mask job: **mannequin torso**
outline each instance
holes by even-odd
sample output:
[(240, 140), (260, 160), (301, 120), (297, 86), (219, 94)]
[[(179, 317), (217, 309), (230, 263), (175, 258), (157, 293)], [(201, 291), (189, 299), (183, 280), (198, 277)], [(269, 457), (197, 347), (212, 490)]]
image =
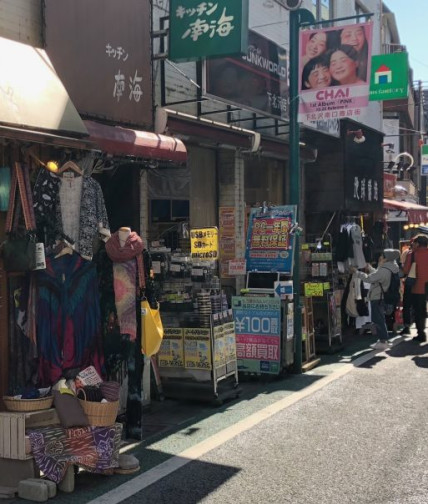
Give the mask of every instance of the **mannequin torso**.
[(118, 233), (120, 245), (123, 248), (131, 232), (131, 228), (127, 227), (120, 227)]

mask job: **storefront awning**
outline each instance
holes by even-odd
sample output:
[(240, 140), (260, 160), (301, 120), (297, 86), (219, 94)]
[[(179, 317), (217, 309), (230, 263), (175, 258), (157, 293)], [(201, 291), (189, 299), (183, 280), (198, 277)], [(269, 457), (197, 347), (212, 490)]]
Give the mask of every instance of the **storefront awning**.
[(117, 126), (110, 126), (93, 121), (85, 120), (84, 122), (90, 136), (89, 139), (95, 143), (101, 151), (111, 155), (122, 156), (134, 156), (139, 158), (150, 159), (180, 164), (185, 163), (187, 159), (187, 151), (185, 145), (181, 140), (171, 137), (150, 132), (130, 129)]
[(419, 224), (428, 222), (428, 207), (406, 201), (393, 200), (389, 199), (383, 199), (383, 205), (385, 209), (396, 210), (400, 210), (407, 213), (408, 219), (409, 224)]
[(87, 131), (65, 88), (56, 73), (45, 51), (26, 44), (16, 42), (0, 37), (0, 124), (7, 127), (22, 128), (27, 130), (34, 130), (34, 134), (47, 132), (65, 136), (69, 134), (75, 137), (87, 136)]

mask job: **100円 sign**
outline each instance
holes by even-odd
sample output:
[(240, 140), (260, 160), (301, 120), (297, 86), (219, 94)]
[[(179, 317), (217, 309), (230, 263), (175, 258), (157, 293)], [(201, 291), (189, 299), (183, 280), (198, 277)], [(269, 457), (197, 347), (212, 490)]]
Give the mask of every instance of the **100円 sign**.
[(248, 0), (214, 0), (210, 1), (194, 0), (170, 0), (169, 39), (169, 46), (168, 59), (172, 61), (194, 61), (206, 58), (241, 54), (247, 51), (248, 26)]
[(190, 230), (191, 254), (192, 259), (203, 260), (218, 260), (218, 227), (210, 227), (208, 228), (195, 228)]

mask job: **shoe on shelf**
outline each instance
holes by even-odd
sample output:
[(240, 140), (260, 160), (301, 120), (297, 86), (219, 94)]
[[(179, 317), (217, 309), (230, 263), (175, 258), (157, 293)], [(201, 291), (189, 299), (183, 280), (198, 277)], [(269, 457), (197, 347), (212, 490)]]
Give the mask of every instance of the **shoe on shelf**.
[(410, 335), (410, 328), (406, 326), (398, 333), (401, 335)]
[(385, 350), (389, 348), (390, 348), (390, 346), (386, 340), (379, 340), (375, 343), (370, 345), (371, 348), (377, 350)]

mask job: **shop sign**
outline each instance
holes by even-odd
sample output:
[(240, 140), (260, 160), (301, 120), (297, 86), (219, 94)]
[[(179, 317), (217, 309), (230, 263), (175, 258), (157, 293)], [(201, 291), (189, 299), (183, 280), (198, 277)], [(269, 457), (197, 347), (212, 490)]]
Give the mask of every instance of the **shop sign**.
[(218, 259), (218, 229), (215, 227), (210, 227), (208, 228), (195, 228), (190, 230), (191, 254), (192, 259), (203, 260), (210, 260), (210, 261)]
[(227, 278), (231, 276), (229, 273), (229, 261), (236, 257), (236, 250), (235, 227), (236, 220), (235, 216), (236, 212), (234, 207), (219, 207), (219, 238), (220, 278)]
[(326, 119), (324, 120), (314, 121), (304, 120), (302, 124), (307, 128), (315, 130), (321, 133), (323, 133), (336, 138), (340, 137), (340, 119)]
[(226, 345), (224, 331), (224, 326), (220, 325), (213, 328), (214, 340), (214, 366), (217, 372), (217, 378), (221, 376), (226, 373)]
[(246, 251), (247, 271), (276, 271), (291, 274), (293, 263), (293, 236), (290, 232), (295, 222), (296, 211), (295, 206), (284, 206), (286, 205), (263, 209), (257, 208), (252, 208), (249, 217), (249, 223), (246, 244)]
[(200, 0), (170, 0), (169, 35), (169, 47), (168, 58), (172, 61), (180, 62), (187, 61), (196, 61), (206, 58), (240, 54), (244, 53), (247, 47), (248, 27), (248, 0), (214, 0), (210, 2), (204, 2)]
[(323, 297), (324, 293), (324, 284), (322, 283), (305, 283), (304, 286), (304, 293), (305, 297)]
[(289, 93), (288, 88), (287, 53), (285, 49), (255, 32), (249, 30), (248, 39), (248, 50), (246, 47), (246, 54), (240, 57), (206, 60), (205, 80), (203, 88), (205, 94), (228, 103), (258, 112), (267, 115), (286, 119), (288, 115), (288, 101)]
[(233, 260), (229, 260), (228, 267), (228, 272), (230, 276), (238, 276), (245, 275), (246, 273), (246, 260), (244, 259), (237, 259)]
[(115, 124), (119, 123), (132, 124), (144, 127), (151, 127), (153, 122), (152, 111), (151, 46), (150, 26), (151, 18), (150, 3), (139, 0), (64, 0), (44, 0), (45, 13), (46, 51), (79, 113), (89, 117), (113, 120)]
[(423, 176), (428, 175), (428, 145), (422, 145), (421, 150), (421, 175)]
[(408, 53), (404, 52), (397, 52), (397, 53), (377, 55), (372, 56), (371, 69), (370, 92), (370, 101), (382, 101), (407, 98), (408, 94), (409, 65), (408, 60)]
[(397, 176), (395, 174), (385, 173), (384, 172), (383, 188), (384, 194), (384, 198), (394, 198), (394, 188), (396, 184), (397, 180)]
[(232, 297), (232, 306), (235, 323), (236, 339), (236, 347), (238, 370), (244, 372), (251, 372), (273, 374), (278, 374), (280, 369), (281, 354), (280, 350), (281, 332), (281, 302), (280, 298), (258, 297)]
[(165, 368), (184, 368), (184, 358), (183, 335), (183, 329), (179, 328), (164, 328), (164, 335), (158, 355), (158, 359), (159, 367)]
[(211, 355), (211, 330), (207, 328), (183, 328), (184, 340), (185, 368), (192, 370), (212, 370)]
[(373, 23), (363, 23), (323, 29), (300, 30), (299, 82), (299, 122), (349, 118), (358, 119), (365, 113), (368, 106), (371, 63), (371, 52)]
[(278, 282), (274, 282), (274, 295), (284, 300), (289, 296), (293, 297), (293, 282), (291, 281), (276, 281)]

